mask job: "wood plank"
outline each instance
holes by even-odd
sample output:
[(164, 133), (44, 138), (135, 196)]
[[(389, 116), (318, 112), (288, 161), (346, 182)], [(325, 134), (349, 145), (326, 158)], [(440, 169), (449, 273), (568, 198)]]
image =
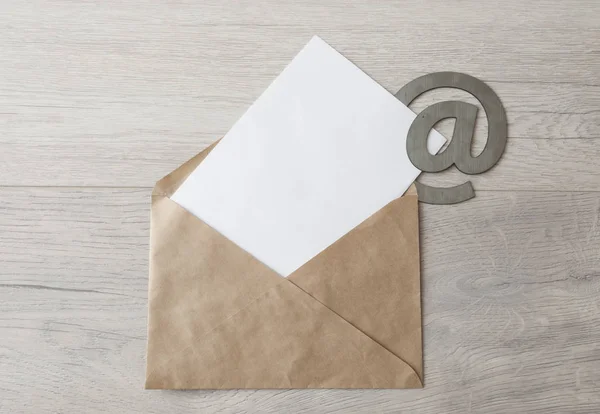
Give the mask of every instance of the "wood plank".
[[(180, 75), (169, 79), (226, 77), (231, 80), (230, 87), (250, 73), (276, 73), (313, 34), (319, 34), (342, 50), (361, 67), (385, 84), (391, 80), (410, 79), (423, 72), (450, 69), (469, 72), (484, 79), (511, 81), (573, 82), (598, 85), (600, 58), (597, 52), (600, 33), (597, 18), (600, 6), (595, 0), (580, 1), (577, 8), (565, 2), (545, 2), (534, 8), (517, 0), (487, 5), (471, 0), (457, 6), (438, 0), (426, 4), (417, 0), (399, 3), (360, 2), (350, 7), (342, 0), (323, 2), (316, 0), (301, 2), (267, 0), (258, 5), (250, 0), (212, 0), (199, 3), (184, 0), (175, 8), (161, 1), (122, 4), (116, 1), (73, 4), (68, 1), (38, 1), (3, 5), (10, 22), (3, 31), (3, 57), (16, 71), (8, 80), (23, 77), (23, 71), (45, 71), (45, 80), (68, 86), (75, 76), (87, 81), (90, 88), (100, 87), (112, 78), (135, 70), (135, 76), (127, 76), (127, 84), (155, 84), (164, 72), (175, 72)], [(85, 76), (91, 66), (103, 75), (95, 78)], [(498, 18), (509, 12), (511, 19)], [(64, 58), (47, 60), (54, 55)]]
[(600, 402), (596, 387), (600, 379), (600, 333), (596, 328), (600, 322), (600, 200), (597, 193), (507, 192), (481, 192), (476, 199), (456, 206), (421, 206), (424, 326), (426, 389), (411, 391), (375, 390), (371, 391), (323, 390), (192, 392), (143, 392), (145, 338), (149, 191), (130, 189), (82, 189), (0, 188), (0, 257), (4, 258), (0, 273), (0, 368), (1, 412), (119, 411), (149, 413), (170, 411), (279, 412), (293, 408), (298, 412), (374, 412), (468, 413), (525, 412), (540, 413), (594, 412)]
[[(116, 145), (120, 143), (132, 145), (142, 135), (185, 138), (191, 141), (203, 134), (218, 136), (226, 132), (278, 74), (274, 72), (272, 77), (256, 83), (229, 90), (227, 79), (223, 78), (213, 85), (206, 84), (204, 78), (191, 82), (183, 81), (173, 85), (171, 90), (152, 90), (124, 91), (116, 84), (101, 95), (85, 98), (87, 92), (82, 85), (71, 85), (80, 89), (63, 92), (54, 87), (31, 89), (26, 78), (2, 90), (4, 101), (0, 103), (0, 124), (5, 132), (0, 145), (32, 145), (71, 140), (75, 144), (83, 139), (93, 137)], [(488, 82), (502, 100), (508, 116), (510, 137), (539, 139), (600, 138), (600, 110), (600, 86), (580, 86), (572, 84), (545, 85), (526, 83), (511, 84)], [(423, 95), (410, 107), (417, 113), (433, 103), (451, 99), (467, 101), (480, 107), (479, 122), (476, 136), (485, 139), (487, 128), (485, 114), (478, 102), (465, 92), (441, 89)], [(389, 90), (394, 93), (400, 88), (400, 84)], [(450, 136), (451, 129), (439, 131)], [(211, 86), (220, 91), (209, 91)]]
[[(197, 137), (197, 143), (189, 139), (169, 136), (167, 145), (161, 142), (164, 136), (148, 135), (142, 132), (131, 145), (101, 137), (87, 137), (84, 142), (76, 145), (71, 141), (62, 142), (57, 139), (42, 145), (9, 146), (0, 155), (0, 185), (69, 186), (101, 186), (152, 187), (156, 181), (177, 167), (213, 141), (213, 136), (202, 135)], [(467, 176), (453, 169), (435, 174), (424, 174), (422, 181), (431, 185), (446, 186), (456, 185), (468, 180), (473, 182), (476, 190), (509, 190), (532, 191), (548, 190), (565, 191), (600, 191), (600, 139), (573, 139), (535, 140), (509, 139), (505, 153), (496, 166), (491, 170), (479, 175)]]

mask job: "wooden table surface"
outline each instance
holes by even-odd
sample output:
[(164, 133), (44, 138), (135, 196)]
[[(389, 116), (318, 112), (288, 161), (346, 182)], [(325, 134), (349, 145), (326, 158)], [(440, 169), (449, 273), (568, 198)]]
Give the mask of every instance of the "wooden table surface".
[[(0, 365), (0, 413), (74, 412), (156, 413), (235, 412), (579, 413), (600, 411), (600, 1), (391, 1), (298, 0), (108, 1), (32, 0), (0, 3)], [(474, 200), (454, 206), (421, 205), (425, 388), (421, 390), (336, 390), (144, 391), (150, 191), (155, 181), (224, 134), (314, 33), (319, 35), (392, 92), (419, 75), (440, 70), (464, 71), (487, 82), (503, 100), (509, 121), (509, 139), (504, 157), (492, 171), (471, 178), (478, 195)], [(458, 171), (450, 172), (424, 177), (425, 182), (449, 186), (466, 181)], [(438, 90), (416, 103), (415, 110), (450, 96), (462, 98), (465, 94)], [(482, 113), (477, 128), (477, 148), (486, 140), (486, 121)], [(452, 122), (446, 120), (439, 129), (450, 137)]]

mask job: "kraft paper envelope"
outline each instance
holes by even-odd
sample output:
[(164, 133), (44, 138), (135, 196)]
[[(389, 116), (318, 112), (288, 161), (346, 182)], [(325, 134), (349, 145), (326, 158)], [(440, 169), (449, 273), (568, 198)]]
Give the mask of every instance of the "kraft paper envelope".
[(168, 198), (210, 152), (214, 144), (158, 182), (152, 195), (147, 366), (146, 389), (327, 388), (419, 388), (423, 386), (418, 208), (414, 186), (403, 196), (391, 202), (286, 278), (279, 275)]

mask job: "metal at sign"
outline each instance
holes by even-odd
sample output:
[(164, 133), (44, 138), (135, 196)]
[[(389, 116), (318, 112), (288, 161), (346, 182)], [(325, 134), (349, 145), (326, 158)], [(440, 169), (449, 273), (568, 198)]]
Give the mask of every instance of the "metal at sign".
[[(424, 172), (439, 172), (454, 165), (462, 172), (468, 174), (479, 174), (492, 168), (500, 158), (505, 148), (507, 137), (507, 121), (505, 111), (500, 100), (490, 87), (476, 78), (465, 74), (454, 72), (439, 72), (422, 76), (410, 82), (398, 91), (395, 96), (403, 103), (408, 106), (412, 101), (425, 92), (439, 88), (457, 88), (470, 93), (483, 105), (488, 121), (488, 137), (484, 150), (476, 157), (471, 157), (471, 148), (478, 108), (473, 105), (459, 101), (446, 101), (429, 106), (417, 116), (410, 127), (407, 138), (407, 152), (412, 164)], [(438, 188), (415, 182), (420, 201), (432, 204), (449, 204), (458, 203), (473, 198), (475, 194), (471, 182), (469, 181), (458, 186), (447, 188)], [(456, 122), (452, 139), (448, 147), (437, 155), (430, 154), (427, 149), (427, 140), (429, 132), (437, 122), (449, 118), (455, 118)]]

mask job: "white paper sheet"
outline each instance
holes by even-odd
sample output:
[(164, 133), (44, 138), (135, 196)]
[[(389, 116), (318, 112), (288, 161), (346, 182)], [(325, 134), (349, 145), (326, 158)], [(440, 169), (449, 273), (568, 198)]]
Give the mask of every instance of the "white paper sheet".
[[(315, 36), (254, 103), (174, 194), (173, 200), (281, 275), (287, 276), (388, 203), (405, 192), (420, 172), (410, 163), (406, 151), (406, 136), (415, 114), (377, 83), (319, 38)], [(446, 140), (434, 130), (429, 137), (429, 150), (435, 154)]]

